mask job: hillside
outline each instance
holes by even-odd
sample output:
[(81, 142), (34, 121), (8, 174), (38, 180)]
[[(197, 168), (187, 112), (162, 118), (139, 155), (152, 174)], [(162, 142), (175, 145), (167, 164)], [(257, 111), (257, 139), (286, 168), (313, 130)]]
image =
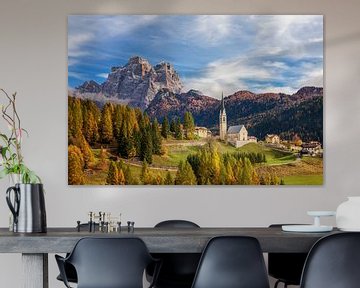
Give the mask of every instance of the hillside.
[[(297, 132), (304, 141), (313, 140), (323, 141), (323, 89), (316, 87), (303, 87), (297, 92), (291, 95), (279, 93), (270, 93), (256, 94), (249, 91), (239, 91), (229, 96), (224, 98), (225, 106), (227, 115), (228, 125), (235, 125), (244, 124), (251, 135), (263, 139), (266, 134), (279, 134), (284, 138), (289, 138)], [(203, 95), (199, 91), (191, 90), (186, 93), (176, 94), (162, 88), (157, 94), (146, 110), (147, 114), (153, 118), (157, 117), (161, 121), (166, 114), (168, 118), (178, 117), (182, 118), (186, 110), (193, 114), (195, 121), (198, 126), (204, 126), (209, 128), (216, 132), (218, 123), (218, 116), (220, 104), (220, 100)]]

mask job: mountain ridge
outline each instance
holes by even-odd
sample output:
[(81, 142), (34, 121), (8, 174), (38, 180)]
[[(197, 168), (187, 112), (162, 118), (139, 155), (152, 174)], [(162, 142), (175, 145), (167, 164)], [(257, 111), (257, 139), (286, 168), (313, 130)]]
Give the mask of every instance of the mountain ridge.
[(165, 62), (161, 62), (154, 66), (151, 65), (146, 59), (139, 56), (135, 56), (130, 58), (125, 66), (111, 67), (110, 72), (106, 81), (100, 84), (93, 80), (87, 81), (75, 88), (74, 93), (75, 96), (80, 96), (86, 94), (101, 94), (106, 97), (111, 98), (117, 98), (123, 102), (132, 106), (144, 109), (148, 106), (160, 89), (165, 88), (177, 93), (181, 92), (183, 86), (179, 77), (172, 64)]
[[(255, 93), (248, 91), (238, 91), (228, 96), (224, 97), (224, 102), (229, 126), (242, 124), (246, 126), (250, 134), (262, 139), (267, 134), (279, 134), (283, 137), (290, 138), (292, 134), (300, 133), (305, 140), (313, 140), (322, 141), (322, 108), (323, 88), (308, 86), (300, 88), (296, 93), (290, 95), (282, 93)], [(220, 106), (220, 100), (204, 95), (196, 93), (191, 90), (185, 93), (176, 94), (162, 88), (156, 95), (145, 111), (152, 118), (157, 118), (161, 121), (166, 115), (169, 119), (178, 117), (182, 118), (186, 111), (192, 112), (196, 125), (207, 127), (217, 134), (218, 126), (218, 118)], [(296, 111), (297, 107), (301, 107), (301, 115)], [(293, 120), (293, 124), (285, 123)], [(313, 112), (309, 116), (309, 111)], [(287, 117), (292, 120), (285, 119)]]
[[(170, 119), (178, 117), (182, 118), (186, 111), (192, 112), (196, 125), (207, 127), (217, 134), (220, 100), (193, 89), (184, 93), (182, 82), (173, 65), (164, 61), (152, 66), (146, 59), (139, 56), (134, 56), (123, 66), (117, 66), (111, 67), (107, 80), (101, 84), (93, 80), (86, 81), (70, 93), (74, 96), (88, 98), (95, 101), (100, 105), (108, 101), (125, 104), (142, 109), (152, 118), (156, 118), (161, 121), (166, 116)], [(267, 134), (277, 134), (289, 138), (293, 134), (299, 133), (306, 140), (315, 140), (323, 142), (322, 115), (323, 87), (306, 86), (291, 94), (266, 92), (257, 94), (247, 90), (240, 90), (224, 98), (225, 107), (227, 113), (228, 125), (245, 125), (251, 135), (262, 138)]]

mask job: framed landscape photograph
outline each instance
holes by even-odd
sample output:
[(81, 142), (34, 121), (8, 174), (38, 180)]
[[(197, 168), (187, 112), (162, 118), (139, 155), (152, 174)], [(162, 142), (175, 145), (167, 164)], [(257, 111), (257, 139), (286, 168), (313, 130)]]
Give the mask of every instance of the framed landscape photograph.
[(68, 19), (68, 185), (323, 185), (323, 15), (70, 15)]

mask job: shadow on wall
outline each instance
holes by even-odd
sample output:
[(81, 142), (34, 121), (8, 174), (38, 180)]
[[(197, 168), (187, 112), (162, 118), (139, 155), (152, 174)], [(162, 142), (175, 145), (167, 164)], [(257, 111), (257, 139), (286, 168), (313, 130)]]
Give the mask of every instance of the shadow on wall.
[(360, 31), (355, 33), (340, 36), (340, 37), (331, 38), (325, 42), (325, 48), (342, 44), (345, 44), (353, 42), (360, 41)]

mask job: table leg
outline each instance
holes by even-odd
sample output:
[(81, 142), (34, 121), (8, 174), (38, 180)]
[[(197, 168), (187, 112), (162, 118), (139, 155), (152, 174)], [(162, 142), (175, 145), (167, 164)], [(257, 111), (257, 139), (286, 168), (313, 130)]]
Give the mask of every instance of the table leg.
[(38, 254), (22, 253), (22, 262), (23, 284), (23, 288), (48, 288), (48, 254)]

